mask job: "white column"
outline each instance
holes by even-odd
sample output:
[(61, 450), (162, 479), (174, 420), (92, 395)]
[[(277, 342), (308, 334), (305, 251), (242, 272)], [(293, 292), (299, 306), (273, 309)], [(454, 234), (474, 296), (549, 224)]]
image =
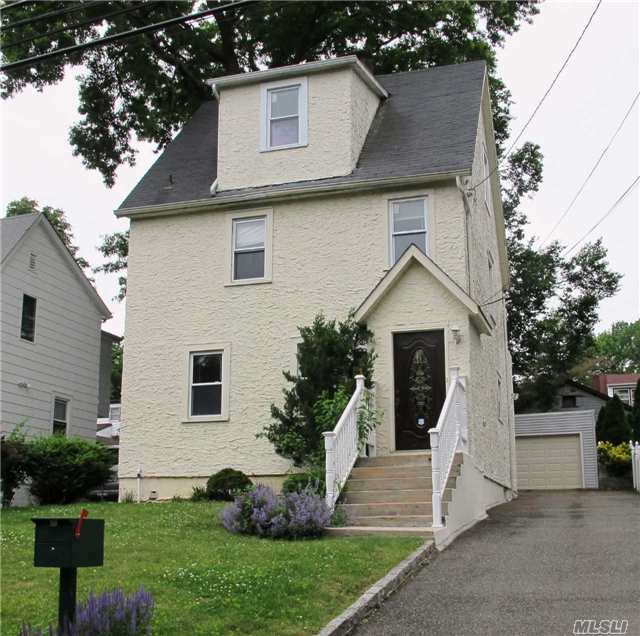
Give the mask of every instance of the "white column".
[(432, 527), (437, 528), (442, 527), (441, 491), (440, 478), (441, 480), (439, 437), (439, 433), (435, 431), (430, 432), (431, 449), (432, 471)]
[(333, 510), (335, 499), (336, 465), (336, 451), (335, 447), (336, 441), (336, 435), (333, 431), (323, 432), (325, 447), (325, 452), (326, 456), (325, 461), (326, 502), (328, 509)]

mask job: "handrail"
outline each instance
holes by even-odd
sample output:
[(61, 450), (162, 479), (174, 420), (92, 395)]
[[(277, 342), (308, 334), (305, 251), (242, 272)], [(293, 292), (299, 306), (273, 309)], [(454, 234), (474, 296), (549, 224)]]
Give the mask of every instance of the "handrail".
[(358, 435), (358, 411), (364, 388), (365, 378), (362, 374), (355, 376), (356, 388), (353, 394), (338, 421), (333, 431), (323, 432), (325, 443), (326, 465), (325, 470), (326, 492), (326, 501), (328, 509), (333, 510), (340, 493), (358, 457), (359, 452)]
[(456, 451), (466, 444), (467, 428), (467, 416), (465, 379), (459, 375), (459, 369), (455, 367), (450, 369), (450, 385), (436, 427), (429, 429), (431, 448), (432, 474), (432, 527), (437, 528), (443, 527), (442, 504), (442, 496), (450, 475), (454, 460)]

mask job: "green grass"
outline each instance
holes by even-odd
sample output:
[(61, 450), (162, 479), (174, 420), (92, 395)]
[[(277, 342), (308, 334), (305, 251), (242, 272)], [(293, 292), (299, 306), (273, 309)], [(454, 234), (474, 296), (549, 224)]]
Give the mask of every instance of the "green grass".
[[(209, 503), (169, 502), (150, 504), (89, 504), (90, 518), (105, 518), (105, 562), (103, 567), (79, 569), (78, 598), (83, 600), (90, 591), (98, 592), (122, 586), (128, 592), (143, 586), (153, 593), (156, 604), (153, 627), (153, 635), (202, 634), (266, 634), (280, 636), (314, 633), (353, 602), (364, 590), (420, 545), (420, 539), (379, 537), (329, 538), (300, 541), (278, 541), (233, 535), (225, 531), (218, 519), (222, 505)], [(80, 505), (3, 510), (1, 514), (2, 595), (1, 604), (2, 634), (14, 636), (23, 620), (40, 627), (56, 620), (57, 605), (58, 569), (33, 568), (33, 516), (78, 516)]]

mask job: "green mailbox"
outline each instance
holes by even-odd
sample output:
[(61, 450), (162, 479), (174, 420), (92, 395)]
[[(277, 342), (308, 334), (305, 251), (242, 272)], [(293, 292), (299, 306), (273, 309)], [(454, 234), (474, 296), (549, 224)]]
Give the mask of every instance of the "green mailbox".
[(46, 567), (69, 568), (102, 566), (104, 554), (104, 519), (84, 519), (81, 528), (77, 533), (78, 520), (71, 518), (32, 518), (35, 525), (35, 537), (34, 566), (39, 567)]
[(66, 626), (73, 621), (75, 616), (77, 581), (77, 568), (102, 566), (104, 554), (104, 519), (87, 519), (88, 511), (83, 508), (79, 518), (31, 518), (35, 525), (34, 567), (54, 567), (60, 569), (58, 624), (60, 633), (65, 633)]

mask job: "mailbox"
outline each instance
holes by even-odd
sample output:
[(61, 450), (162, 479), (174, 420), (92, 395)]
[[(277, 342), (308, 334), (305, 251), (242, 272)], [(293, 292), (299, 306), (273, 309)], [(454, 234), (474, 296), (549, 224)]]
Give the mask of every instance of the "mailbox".
[(73, 568), (102, 566), (104, 554), (104, 519), (85, 519), (79, 520), (71, 518), (32, 518), (35, 525), (35, 537), (34, 566), (39, 567)]

